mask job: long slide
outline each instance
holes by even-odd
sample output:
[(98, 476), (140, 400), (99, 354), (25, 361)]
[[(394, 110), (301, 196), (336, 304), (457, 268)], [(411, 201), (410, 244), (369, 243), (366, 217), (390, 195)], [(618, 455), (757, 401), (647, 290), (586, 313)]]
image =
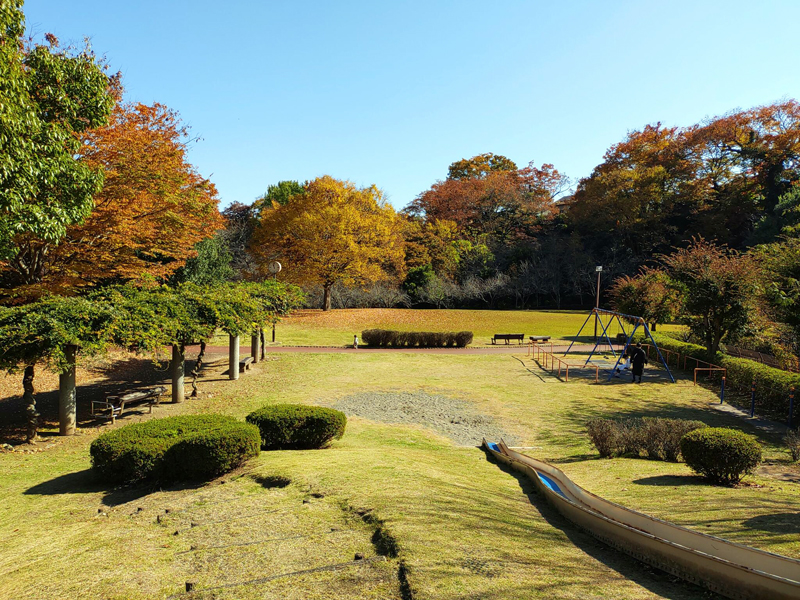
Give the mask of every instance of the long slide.
[(701, 533), (634, 511), (591, 494), (571, 481), (563, 472), (549, 464), (511, 450), (502, 440), (498, 443), (489, 443), (484, 439), (483, 446), (497, 460), (524, 474), (533, 481), (539, 491), (564, 517), (596, 538), (641, 561), (730, 598), (740, 600), (779, 600), (800, 599), (800, 561), (728, 541), (720, 538)]

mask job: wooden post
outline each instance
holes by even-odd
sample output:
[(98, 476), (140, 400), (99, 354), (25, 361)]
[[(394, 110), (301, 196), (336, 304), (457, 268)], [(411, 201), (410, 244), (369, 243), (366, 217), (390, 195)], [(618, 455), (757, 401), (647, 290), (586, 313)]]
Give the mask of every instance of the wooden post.
[(67, 345), (64, 349), (65, 356), (68, 364), (67, 370), (61, 373), (59, 377), (59, 427), (60, 435), (74, 435), (76, 428), (76, 360), (77, 346), (73, 345)]
[(185, 349), (182, 345), (172, 344), (172, 361), (171, 365), (172, 387), (172, 403), (181, 403), (184, 399), (185, 393), (184, 386), (185, 364)]
[(229, 335), (229, 379), (234, 380), (238, 380), (239, 376), (239, 348), (240, 342), (239, 335)]
[(260, 334), (257, 329), (251, 337), (251, 356), (253, 359), (253, 363), (257, 363), (260, 362)]

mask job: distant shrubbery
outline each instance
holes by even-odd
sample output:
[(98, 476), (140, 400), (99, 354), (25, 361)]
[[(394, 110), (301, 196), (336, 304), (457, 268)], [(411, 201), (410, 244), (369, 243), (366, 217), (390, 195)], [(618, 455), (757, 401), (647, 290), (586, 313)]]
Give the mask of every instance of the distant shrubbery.
[(103, 480), (115, 482), (127, 482), (153, 478), (167, 481), (180, 480), (206, 479), (220, 475), (237, 467), (246, 460), (259, 454), (260, 440), (258, 429), (252, 425), (221, 415), (206, 415), (176, 416), (128, 425), (101, 435), (91, 444), (90, 451), (93, 469)]
[(346, 425), (345, 413), (325, 407), (288, 404), (277, 404), (263, 407), (249, 414), (245, 419), (259, 428), (261, 436), (262, 448), (266, 450), (289, 449), (309, 449), (326, 447), (333, 439), (339, 439), (343, 436)]
[(377, 329), (370, 329), (362, 332), (362, 341), (369, 346), (398, 348), (411, 347), (431, 348), (444, 347), (465, 347), (473, 341), (473, 332), (405, 332)]
[(620, 420), (598, 418), (591, 421), (587, 424), (588, 435), (602, 457), (627, 456), (639, 457), (643, 454), (652, 459), (677, 462), (681, 452), (681, 438), (690, 431), (706, 427), (704, 423), (692, 420), (657, 418), (633, 418)]
[[(683, 356), (689, 356), (716, 364), (726, 369), (726, 383), (731, 388), (747, 391), (751, 389), (752, 381), (756, 380), (756, 413), (783, 422), (787, 421), (790, 390), (794, 387), (800, 394), (800, 374), (788, 372), (747, 359), (734, 357), (720, 353), (709, 360), (705, 347), (681, 341), (662, 334), (653, 334), (654, 339), (660, 348), (678, 352)], [(795, 404), (793, 420), (797, 421), (800, 417), (800, 401)], [(688, 361), (687, 366), (694, 368), (694, 361)], [(736, 402), (735, 396), (729, 396), (729, 402)], [(749, 402), (741, 408), (750, 409)], [(642, 338), (637, 336), (637, 341), (647, 342)]]
[(761, 446), (755, 437), (734, 429), (709, 427), (688, 433), (681, 441), (681, 450), (686, 464), (694, 471), (716, 482), (723, 483), (736, 483), (745, 475), (753, 472), (760, 463), (762, 456)]

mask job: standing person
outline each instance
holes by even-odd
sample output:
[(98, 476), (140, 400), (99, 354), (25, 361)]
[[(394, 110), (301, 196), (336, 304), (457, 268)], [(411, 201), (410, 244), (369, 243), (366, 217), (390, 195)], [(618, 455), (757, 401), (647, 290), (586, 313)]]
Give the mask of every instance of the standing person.
[(358, 346), (359, 342), (357, 334), (354, 335), (354, 340), (353, 345), (354, 349), (358, 349)]
[(632, 383), (636, 382), (637, 375), (639, 379), (637, 383), (641, 384), (644, 366), (648, 362), (646, 354), (642, 347), (641, 343), (637, 343), (635, 348), (631, 356), (632, 372)]

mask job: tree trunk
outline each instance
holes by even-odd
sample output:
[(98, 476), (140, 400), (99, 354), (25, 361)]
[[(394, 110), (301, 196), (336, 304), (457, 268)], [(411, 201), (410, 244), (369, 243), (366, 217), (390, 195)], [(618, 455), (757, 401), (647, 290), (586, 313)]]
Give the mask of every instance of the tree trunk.
[(202, 367), (202, 363), (206, 348), (206, 342), (201, 340), (200, 345), (200, 350), (195, 364), (191, 374), (193, 378), (191, 384), (193, 390), (190, 397), (198, 397), (199, 394), (197, 384), (197, 380), (199, 376)]
[(331, 292), (332, 284), (326, 284), (322, 287), (324, 292), (322, 310), (327, 311), (331, 310)]
[(239, 378), (239, 349), (240, 341), (238, 335), (229, 335), (229, 379), (236, 380)]
[(69, 366), (66, 371), (60, 374), (59, 379), (59, 425), (60, 435), (74, 435), (76, 428), (76, 360), (77, 346), (73, 345), (69, 345), (65, 347), (65, 355)]
[(657, 323), (651, 323), (651, 328), (650, 326), (651, 332), (656, 332), (657, 328)]
[(260, 362), (260, 335), (257, 329), (251, 336), (251, 355), (253, 358), (253, 362), (256, 363)]
[(35, 391), (33, 383), (35, 374), (34, 365), (27, 365), (24, 371), (23, 380), (23, 399), (27, 405), (26, 409), (28, 425), (27, 430), (27, 442), (32, 444), (36, 442), (37, 438), (40, 414), (37, 411), (36, 406)]
[(260, 346), (260, 359), (263, 361), (265, 358), (265, 348), (266, 344), (265, 341), (265, 336), (263, 328), (259, 328)]
[(172, 383), (172, 403), (179, 403), (183, 401), (185, 393), (184, 387), (185, 361), (185, 349), (183, 344), (172, 344), (172, 361), (171, 365)]

